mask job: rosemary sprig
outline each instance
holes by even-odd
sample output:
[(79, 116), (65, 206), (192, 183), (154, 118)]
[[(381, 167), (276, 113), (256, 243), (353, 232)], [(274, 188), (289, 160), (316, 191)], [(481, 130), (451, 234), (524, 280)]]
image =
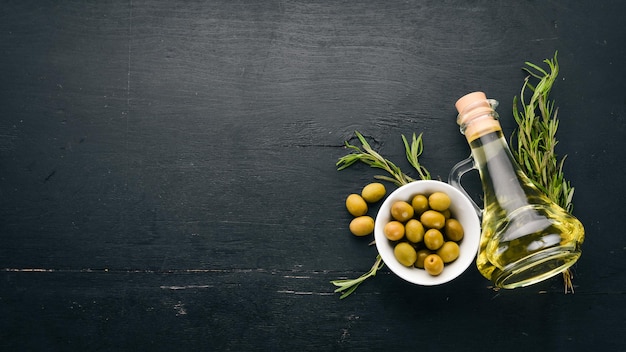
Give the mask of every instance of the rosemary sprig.
[[(548, 71), (528, 61), (523, 69), (529, 74), (525, 80), (520, 93), (520, 97), (514, 97), (513, 104), (513, 114), (518, 126), (516, 130), (511, 137), (511, 144), (517, 146), (511, 151), (516, 160), (535, 185), (540, 189), (545, 192), (548, 197), (569, 212), (573, 209), (572, 201), (574, 190), (569, 181), (564, 178), (563, 167), (566, 156), (559, 160), (554, 149), (558, 143), (556, 135), (559, 123), (558, 112), (554, 100), (549, 100), (549, 94), (558, 75), (559, 69), (556, 51), (553, 58), (542, 61), (548, 66)], [(563, 274), (565, 293), (573, 292), (572, 273), (568, 268)], [(530, 82), (531, 78), (539, 81), (534, 85)]]
[[(555, 150), (558, 141), (556, 137), (559, 121), (557, 115), (559, 110), (555, 108), (555, 102), (548, 97), (559, 71), (556, 52), (554, 58), (543, 60), (549, 66), (549, 72), (534, 64), (527, 62), (524, 70), (530, 74), (525, 80), (521, 90), (520, 98), (514, 97), (513, 106), (513, 114), (518, 125), (517, 133), (513, 133), (512, 137), (517, 136), (517, 148), (513, 153), (519, 163), (524, 169), (531, 180), (554, 201), (568, 211), (572, 211), (572, 200), (574, 189), (565, 178), (563, 172), (563, 167), (566, 157), (558, 160)], [(530, 82), (531, 77), (538, 79), (538, 83), (534, 87)], [(530, 98), (525, 102), (526, 89), (530, 90)], [(517, 106), (521, 104), (521, 111)]]
[(380, 255), (377, 255), (377, 258), (374, 264), (368, 272), (362, 275), (356, 279), (349, 279), (335, 280), (331, 281), (332, 284), (339, 287), (333, 292), (342, 292), (340, 299), (344, 299), (356, 290), (361, 283), (367, 279), (376, 275), (377, 271), (381, 269), (385, 265)]
[(423, 150), (422, 133), (418, 137), (414, 132), (412, 136), (412, 141), (410, 146), (405, 136), (402, 134), (402, 139), (405, 147), (407, 160), (416, 170), (419, 174), (422, 180), (431, 179), (430, 174), (427, 169), (420, 164), (418, 158), (422, 154)]
[[(355, 130), (355, 134), (361, 143), (363, 148), (345, 142), (346, 147), (353, 150), (354, 152), (341, 157), (336, 164), (338, 170), (342, 170), (360, 161), (372, 167), (382, 169), (388, 172), (391, 176), (378, 175), (373, 177), (377, 179), (391, 182), (398, 186), (404, 185), (416, 180), (401, 171), (401, 169), (392, 162), (386, 159), (373, 149), (361, 133)], [(355, 279), (350, 279), (334, 280), (330, 283), (338, 287), (334, 292), (343, 292), (339, 299), (344, 299), (355, 291), (361, 283), (367, 279), (376, 275), (377, 271), (381, 269), (385, 264), (379, 254), (374, 264), (368, 272)], [(419, 174), (421, 179), (430, 179), (430, 174), (427, 169), (420, 164), (418, 159), (423, 151), (422, 133), (418, 137), (414, 132), (410, 146), (406, 137), (402, 134), (402, 138), (405, 148), (407, 160), (416, 169)]]
[(381, 156), (378, 152), (374, 151), (362, 134), (355, 130), (355, 134), (361, 143), (363, 149), (351, 144), (347, 141), (344, 142), (346, 147), (355, 151), (340, 158), (336, 164), (338, 166), (338, 170), (342, 170), (359, 161), (364, 163), (372, 167), (382, 169), (388, 172), (392, 176), (375, 176), (375, 178), (388, 181), (400, 186), (415, 180), (402, 172), (395, 164)]

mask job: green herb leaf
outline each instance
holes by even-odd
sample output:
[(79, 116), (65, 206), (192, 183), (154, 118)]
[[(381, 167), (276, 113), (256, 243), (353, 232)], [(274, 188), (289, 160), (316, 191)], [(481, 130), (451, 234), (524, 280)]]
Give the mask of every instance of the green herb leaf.
[(338, 170), (342, 170), (360, 161), (372, 167), (382, 169), (388, 172), (391, 176), (391, 178), (384, 176), (376, 176), (377, 178), (391, 181), (398, 186), (400, 186), (415, 180), (402, 172), (399, 167), (392, 162), (384, 158), (372, 148), (363, 135), (355, 130), (355, 134), (361, 143), (362, 147), (355, 146), (346, 141), (345, 144), (347, 148), (351, 149), (356, 152), (348, 154), (340, 158), (336, 164)]
[(342, 294), (339, 299), (344, 299), (352, 293), (357, 289), (359, 285), (367, 279), (376, 275), (377, 271), (381, 269), (385, 265), (380, 255), (378, 255), (376, 260), (374, 264), (368, 272), (362, 275), (356, 279), (351, 279), (337, 280), (331, 281), (332, 284), (339, 287), (333, 292), (341, 292)]
[(421, 179), (431, 179), (430, 173), (427, 170), (427, 169), (420, 165), (418, 158), (422, 154), (423, 150), (422, 134), (416, 137), (414, 132), (412, 136), (412, 141), (410, 145), (404, 135), (402, 135), (402, 139), (405, 147), (407, 159), (409, 162), (416, 170), (419, 174)]

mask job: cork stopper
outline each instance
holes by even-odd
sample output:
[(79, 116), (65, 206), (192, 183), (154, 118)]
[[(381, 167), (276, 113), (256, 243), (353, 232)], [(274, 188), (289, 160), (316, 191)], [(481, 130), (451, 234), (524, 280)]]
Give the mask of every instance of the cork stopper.
[(465, 108), (470, 105), (477, 102), (487, 102), (487, 98), (484, 92), (477, 91), (467, 94), (463, 97), (459, 98), (455, 104), (456, 110), (457, 108), (458, 113), (462, 113)]
[(500, 123), (497, 120), (497, 114), (494, 109), (497, 104), (494, 100), (488, 100), (484, 92), (472, 92), (458, 99), (455, 104), (458, 114), (457, 122), (461, 127), (461, 132), (467, 137), (468, 143), (483, 135), (496, 131), (501, 131)]

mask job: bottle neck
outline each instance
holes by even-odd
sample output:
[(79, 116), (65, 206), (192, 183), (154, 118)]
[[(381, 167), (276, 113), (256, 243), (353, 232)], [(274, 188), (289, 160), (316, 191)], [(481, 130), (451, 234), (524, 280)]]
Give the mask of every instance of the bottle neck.
[(477, 101), (467, 106), (458, 114), (457, 123), (459, 124), (461, 133), (465, 135), (466, 139), (470, 143), (484, 135), (498, 131), (503, 131), (498, 120), (498, 115), (495, 109), (499, 103), (495, 100), (491, 99), (486, 99)]
[(476, 167), (479, 171), (484, 193), (485, 207), (488, 204), (497, 204), (498, 207), (508, 212), (512, 212), (519, 208), (529, 205), (527, 197), (527, 179), (515, 161), (506, 141), (501, 131), (494, 131), (496, 132), (486, 133), (477, 138), (470, 143), (472, 154)]

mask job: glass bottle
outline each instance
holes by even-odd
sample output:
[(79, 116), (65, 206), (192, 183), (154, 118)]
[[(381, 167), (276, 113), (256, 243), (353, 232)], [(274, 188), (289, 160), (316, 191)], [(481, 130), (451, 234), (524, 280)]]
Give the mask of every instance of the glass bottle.
[(457, 121), (471, 148), (471, 157), (457, 164), (451, 171), (450, 183), (466, 194), (460, 183), (461, 176), (472, 169), (478, 169), (484, 193), (484, 209), (476, 208), (482, 218), (482, 231), (479, 251), (476, 262), (479, 272), (498, 287), (511, 288), (527, 286), (541, 281), (563, 272), (577, 261), (581, 254), (581, 245), (584, 239), (584, 228), (580, 221), (553, 202), (532, 183), (514, 160), (501, 128), (496, 111), (497, 101), (487, 98), (483, 92), (473, 92), (459, 99), (455, 104), (459, 113)]

